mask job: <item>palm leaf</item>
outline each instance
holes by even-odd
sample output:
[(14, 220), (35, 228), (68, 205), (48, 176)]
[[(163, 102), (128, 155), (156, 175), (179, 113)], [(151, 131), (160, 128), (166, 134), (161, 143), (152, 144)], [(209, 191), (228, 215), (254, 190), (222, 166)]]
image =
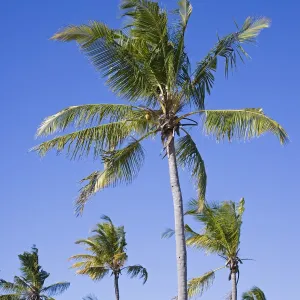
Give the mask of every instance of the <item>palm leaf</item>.
[(266, 297), (262, 290), (257, 287), (253, 287), (250, 291), (246, 292), (244, 292), (242, 296), (242, 300), (266, 300)]
[(176, 147), (176, 153), (178, 162), (183, 168), (187, 167), (191, 171), (191, 175), (196, 184), (198, 195), (198, 208), (200, 211), (203, 207), (205, 200), (206, 189), (207, 179), (204, 162), (199, 152), (195, 143), (190, 135), (185, 131), (186, 135), (178, 140)]
[(127, 270), (127, 274), (131, 276), (131, 278), (133, 278), (139, 276), (140, 279), (143, 279), (143, 284), (145, 284), (148, 278), (148, 273), (146, 269), (140, 265), (135, 265), (133, 266), (129, 266), (125, 268)]
[(99, 125), (103, 120), (107, 120), (109, 122), (114, 122), (122, 120), (129, 118), (134, 110), (142, 110), (144, 109), (135, 106), (118, 104), (84, 104), (86, 105), (72, 106), (62, 110), (55, 114), (46, 118), (39, 127), (37, 131), (37, 136), (45, 136), (53, 134), (60, 131), (64, 131), (68, 127), (73, 126), (76, 128), (86, 126)]
[(140, 143), (142, 140), (155, 133), (154, 131), (148, 133), (143, 137), (128, 144), (125, 148), (118, 150), (104, 152), (102, 156), (104, 164), (104, 171), (98, 171), (94, 172), (90, 175), (82, 180), (82, 182), (87, 181), (89, 182), (81, 189), (80, 194), (76, 202), (76, 210), (77, 214), (81, 214), (85, 204), (92, 195), (105, 188), (111, 186), (113, 187), (120, 183), (130, 184), (137, 175), (143, 165), (144, 159), (144, 152)]
[(5, 295), (0, 295), (0, 300), (20, 300), (23, 298), (19, 295), (13, 294), (7, 294)]
[(18, 292), (23, 289), (21, 288), (19, 288), (21, 287), (13, 283), (5, 281), (6, 280), (0, 279), (0, 290), (7, 293), (16, 292)]
[(215, 278), (215, 272), (221, 268), (214, 270), (206, 273), (200, 277), (194, 278), (188, 281), (188, 296), (189, 298), (193, 297), (197, 295), (201, 296), (204, 292), (205, 291), (210, 288), (210, 287), (213, 283)]
[(53, 284), (47, 287), (43, 288), (41, 292), (45, 294), (50, 297), (54, 296), (59, 295), (65, 291), (70, 287), (70, 283), (66, 282), (59, 282), (54, 284)]
[(209, 110), (205, 112), (205, 119), (204, 126), (206, 134), (215, 136), (218, 140), (228, 138), (228, 140), (237, 139), (248, 139), (259, 136), (267, 132), (270, 132), (277, 136), (281, 144), (284, 144), (288, 142), (288, 136), (285, 130), (275, 121), (265, 115), (261, 109), (246, 109), (242, 110)]

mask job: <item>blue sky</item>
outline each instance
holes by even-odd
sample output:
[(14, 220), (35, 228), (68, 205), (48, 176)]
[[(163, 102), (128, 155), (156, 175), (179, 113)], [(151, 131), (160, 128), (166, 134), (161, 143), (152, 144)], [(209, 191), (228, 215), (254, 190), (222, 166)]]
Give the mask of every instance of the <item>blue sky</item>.
[[(73, 203), (80, 187), (79, 180), (100, 166), (100, 162), (90, 161), (70, 162), (62, 155), (58, 157), (53, 153), (42, 160), (33, 153), (28, 153), (28, 149), (37, 143), (34, 139), (35, 130), (43, 118), (68, 106), (87, 103), (120, 102), (105, 86), (104, 82), (74, 44), (65, 44), (49, 41), (49, 37), (60, 28), (69, 24), (80, 24), (94, 19), (104, 21), (114, 28), (120, 25), (118, 6), (120, 0), (79, 0), (28, 1), (1, 1), (1, 83), (0, 96), (2, 108), (1, 121), (1, 186), (0, 235), (1, 240), (0, 277), (10, 281), (18, 271), (19, 263), (16, 256), (36, 244), (40, 251), (41, 264), (51, 275), (51, 282), (66, 280), (71, 282), (71, 288), (60, 299), (79, 299), (92, 292), (100, 299), (114, 299), (112, 277), (94, 284), (89, 278), (75, 276), (67, 258), (83, 250), (73, 241), (87, 236), (102, 214), (108, 214), (116, 224), (124, 225), (127, 232), (129, 264), (143, 264), (149, 270), (149, 282), (144, 286), (137, 280), (130, 280), (123, 276), (120, 285), (122, 299), (170, 299), (176, 295), (176, 273), (174, 241), (159, 238), (166, 227), (173, 227), (173, 210), (168, 175), (167, 162), (159, 156), (161, 148), (159, 140), (146, 142), (147, 159), (139, 177), (131, 186), (123, 186), (100, 193), (87, 205), (83, 218), (74, 217)], [(298, 260), (299, 238), (299, 153), (300, 149), (299, 134), (299, 51), (300, 5), (295, 1), (239, 1), (193, 0), (194, 11), (187, 36), (187, 47), (193, 64), (200, 60), (216, 41), (216, 31), (221, 35), (235, 31), (234, 18), (240, 25), (248, 15), (271, 17), (273, 26), (260, 35), (258, 47), (248, 48), (253, 59), (244, 64), (239, 64), (237, 71), (227, 81), (220, 70), (211, 98), (207, 99), (207, 108), (228, 108), (263, 107), (264, 111), (283, 125), (290, 135), (291, 143), (286, 147), (281, 147), (275, 137), (268, 135), (250, 142), (218, 143), (194, 130), (197, 141), (206, 163), (208, 178), (208, 199), (214, 201), (246, 199), (246, 209), (242, 234), (241, 255), (255, 259), (241, 267), (240, 293), (256, 284), (264, 290), (268, 298), (273, 300), (292, 299), (298, 292), (296, 281), (300, 265)], [(223, 263), (218, 257), (206, 256), (199, 251), (189, 250), (189, 277), (197, 276)], [(231, 289), (225, 270), (217, 275), (214, 288), (204, 295), (203, 299), (221, 299)], [(180, 173), (185, 202), (195, 194), (187, 172)], [(175, 5), (176, 0), (163, 0), (164, 4), (171, 8)]]

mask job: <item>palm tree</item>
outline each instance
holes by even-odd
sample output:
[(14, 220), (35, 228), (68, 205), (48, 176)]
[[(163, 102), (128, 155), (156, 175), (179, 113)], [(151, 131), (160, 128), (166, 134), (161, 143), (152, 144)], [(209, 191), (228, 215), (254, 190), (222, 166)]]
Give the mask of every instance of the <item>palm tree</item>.
[(0, 292), (1, 290), (6, 293), (0, 296), (0, 300), (54, 300), (53, 296), (59, 295), (68, 289), (71, 283), (65, 282), (59, 282), (45, 287), (45, 280), (51, 275), (43, 270), (39, 263), (38, 249), (33, 245), (31, 252), (25, 252), (18, 256), (21, 264), (21, 276), (15, 276), (13, 282), (9, 282), (2, 279), (0, 281)]
[[(206, 187), (206, 174), (203, 159), (187, 129), (198, 125), (198, 121), (191, 117), (203, 118), (201, 123), (206, 134), (221, 139), (248, 139), (270, 132), (277, 136), (282, 144), (288, 141), (287, 134), (279, 124), (264, 114), (261, 108), (251, 108), (231, 110), (205, 110), (205, 98), (214, 86), (214, 74), (222, 59), (225, 61), (225, 75), (236, 65), (238, 59), (249, 56), (242, 47), (242, 43), (253, 43), (262, 29), (269, 27), (270, 21), (266, 18), (247, 18), (242, 27), (220, 39), (203, 60), (199, 61), (193, 71), (185, 47), (185, 34), (192, 11), (192, 7), (189, 0), (178, 0), (178, 8), (169, 21), (167, 11), (161, 8), (157, 2), (142, 0), (123, 0), (121, 6), (122, 13), (127, 22), (122, 30), (112, 29), (100, 22), (94, 21), (88, 25), (68, 26), (54, 35), (52, 39), (65, 42), (76, 41), (82, 50), (101, 73), (110, 89), (129, 103), (125, 104), (88, 104), (69, 107), (45, 119), (38, 129), (37, 136), (48, 136), (69, 129), (77, 128), (74, 132), (56, 137), (33, 148), (43, 157), (51, 148), (60, 152), (65, 150), (71, 159), (92, 155), (96, 159), (102, 159), (104, 166), (104, 170), (97, 170), (82, 180), (86, 185), (82, 188), (76, 203), (77, 213), (81, 214), (85, 204), (90, 197), (102, 189), (122, 183), (130, 184), (138, 174), (143, 164), (145, 156), (141, 143), (146, 139), (159, 135), (168, 159), (171, 188), (173, 197), (176, 238), (176, 251), (178, 275), (178, 300), (187, 300), (187, 274), (182, 192), (179, 185), (178, 165), (189, 168), (197, 186), (199, 209), (204, 205)], [(178, 139), (175, 147), (175, 140), (180, 133), (184, 135)]]
[(103, 216), (102, 218), (105, 222), (97, 224), (97, 227), (92, 232), (96, 234), (86, 239), (79, 240), (75, 243), (86, 245), (86, 250), (91, 254), (83, 254), (75, 255), (70, 258), (72, 260), (78, 260), (71, 267), (77, 269), (77, 274), (88, 275), (93, 280), (100, 280), (107, 275), (110, 274), (114, 277), (114, 285), (116, 300), (120, 299), (119, 290), (119, 277), (124, 270), (132, 278), (138, 276), (143, 279), (143, 283), (147, 282), (148, 275), (147, 270), (140, 265), (126, 266), (125, 265), (128, 258), (126, 251), (126, 239), (124, 227), (116, 227), (108, 216)]
[(191, 208), (187, 213), (194, 216), (196, 220), (200, 222), (205, 226), (200, 234), (192, 230), (190, 226), (186, 225), (186, 241), (187, 245), (202, 249), (209, 253), (216, 253), (226, 261), (225, 265), (210, 271), (199, 277), (191, 279), (188, 283), (188, 294), (190, 298), (198, 294), (202, 294), (213, 282), (216, 272), (227, 267), (230, 271), (229, 278), (232, 282), (231, 300), (237, 300), (237, 285), (239, 277), (239, 264), (242, 263), (243, 259), (239, 258), (239, 250), (241, 229), (243, 212), (244, 212), (244, 199), (241, 199), (238, 205), (231, 201), (222, 203), (220, 204), (206, 205), (201, 213), (197, 212), (197, 203), (194, 201), (191, 202)]
[(260, 289), (258, 287), (254, 286), (250, 291), (243, 293), (242, 298), (242, 300), (266, 300), (266, 298), (264, 292)]

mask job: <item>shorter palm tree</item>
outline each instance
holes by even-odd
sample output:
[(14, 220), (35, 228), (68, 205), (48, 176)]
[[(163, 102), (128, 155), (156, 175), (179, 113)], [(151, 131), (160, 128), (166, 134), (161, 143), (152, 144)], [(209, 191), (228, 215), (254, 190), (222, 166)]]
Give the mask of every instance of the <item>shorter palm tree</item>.
[(48, 286), (44, 286), (46, 279), (51, 275), (43, 270), (39, 263), (38, 249), (33, 245), (31, 252), (25, 252), (18, 256), (21, 264), (21, 276), (15, 276), (13, 282), (9, 282), (2, 279), (0, 279), (0, 291), (2, 291), (6, 294), (0, 296), (0, 300), (54, 300), (53, 296), (59, 295), (69, 288), (70, 283), (66, 282), (59, 282)]
[(216, 272), (227, 267), (230, 271), (229, 278), (232, 282), (232, 300), (237, 300), (237, 285), (239, 277), (239, 265), (244, 260), (239, 258), (239, 252), (240, 236), (242, 221), (242, 217), (244, 210), (244, 199), (241, 200), (238, 205), (231, 201), (227, 201), (220, 204), (214, 204), (210, 206), (206, 204), (202, 212), (198, 211), (197, 202), (192, 201), (190, 209), (187, 213), (193, 215), (197, 221), (199, 221), (205, 226), (201, 234), (194, 231), (186, 224), (186, 241), (187, 245), (202, 249), (209, 253), (216, 253), (226, 261), (226, 264), (214, 270), (210, 271), (199, 277), (191, 279), (188, 283), (188, 293), (189, 297), (195, 296), (197, 294), (202, 294), (213, 282)]
[(243, 293), (242, 298), (242, 300), (266, 300), (266, 297), (263, 291), (259, 288), (255, 286), (252, 289), (247, 292)]
[(77, 269), (77, 274), (88, 275), (93, 280), (100, 280), (107, 275), (110, 274), (114, 276), (114, 285), (116, 300), (120, 299), (119, 290), (119, 277), (124, 270), (131, 278), (139, 276), (143, 281), (144, 284), (147, 280), (148, 276), (147, 270), (140, 265), (126, 266), (125, 265), (128, 258), (126, 251), (126, 235), (123, 226), (118, 227), (114, 225), (109, 217), (103, 216), (102, 218), (105, 222), (97, 224), (96, 228), (92, 232), (96, 234), (86, 239), (79, 240), (75, 243), (86, 245), (86, 250), (91, 254), (83, 254), (75, 255), (70, 258), (72, 260), (78, 260), (71, 267)]

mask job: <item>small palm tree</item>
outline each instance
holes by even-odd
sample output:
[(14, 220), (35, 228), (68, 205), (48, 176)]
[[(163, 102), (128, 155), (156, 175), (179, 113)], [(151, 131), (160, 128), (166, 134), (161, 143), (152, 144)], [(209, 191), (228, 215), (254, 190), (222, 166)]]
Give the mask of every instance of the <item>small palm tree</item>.
[(108, 216), (103, 216), (102, 218), (105, 222), (97, 224), (97, 227), (92, 232), (96, 234), (86, 239), (82, 239), (75, 242), (78, 244), (82, 244), (87, 246), (86, 250), (90, 253), (88, 254), (83, 254), (75, 255), (70, 258), (72, 260), (78, 260), (71, 267), (77, 269), (77, 274), (88, 275), (93, 280), (100, 280), (105, 276), (110, 274), (114, 276), (114, 285), (116, 300), (119, 300), (120, 296), (119, 291), (119, 277), (124, 270), (131, 278), (139, 276), (143, 281), (144, 284), (147, 280), (148, 276), (147, 270), (140, 265), (126, 266), (125, 265), (128, 258), (126, 251), (126, 240), (124, 226), (116, 227)]
[(202, 294), (213, 282), (216, 272), (227, 267), (230, 271), (229, 278), (232, 282), (232, 290), (231, 294), (232, 300), (237, 300), (237, 286), (239, 275), (239, 264), (242, 263), (243, 259), (239, 258), (239, 250), (241, 229), (243, 212), (244, 212), (244, 199), (242, 199), (237, 206), (234, 202), (224, 202), (220, 204), (214, 204), (210, 206), (206, 205), (201, 213), (196, 211), (195, 202), (191, 202), (191, 208), (187, 213), (194, 216), (196, 220), (201, 222), (204, 226), (203, 231), (200, 233), (194, 232), (187, 224), (186, 227), (187, 245), (202, 249), (209, 253), (216, 253), (226, 261), (225, 265), (206, 273), (200, 277), (191, 279), (188, 283), (188, 293), (190, 298), (198, 294)]
[(21, 276), (15, 276), (13, 282), (9, 282), (2, 279), (0, 281), (0, 292), (1, 290), (6, 293), (0, 296), (0, 300), (54, 300), (53, 296), (59, 295), (68, 289), (71, 283), (65, 282), (59, 282), (45, 287), (45, 280), (51, 275), (43, 270), (39, 263), (38, 249), (34, 246), (31, 252), (25, 252), (18, 256), (21, 264)]
[(249, 291), (242, 294), (242, 300), (266, 300), (266, 297), (263, 291), (259, 288), (255, 286)]
[[(76, 130), (42, 143), (33, 149), (43, 156), (50, 150), (55, 149), (59, 152), (66, 150), (71, 159), (91, 155), (103, 161), (104, 170), (97, 170), (82, 180), (86, 185), (82, 188), (76, 203), (77, 212), (81, 213), (87, 200), (97, 192), (105, 188), (123, 183), (131, 183), (138, 174), (144, 162), (145, 154), (141, 143), (149, 138), (159, 135), (168, 159), (170, 179), (174, 205), (176, 249), (178, 276), (178, 300), (187, 300), (187, 272), (184, 230), (183, 203), (178, 173), (178, 165), (189, 168), (197, 187), (199, 209), (204, 205), (206, 187), (206, 174), (203, 160), (192, 137), (187, 129), (198, 125), (198, 120), (201, 116), (205, 133), (219, 139), (246, 139), (259, 136), (267, 132), (271, 132), (278, 137), (281, 143), (288, 142), (287, 134), (279, 124), (264, 114), (261, 108), (251, 108), (231, 110), (205, 110), (205, 100), (214, 85), (215, 79), (214, 74), (221, 63), (220, 59), (225, 61), (225, 74), (235, 67), (238, 58), (249, 57), (241, 44), (253, 43), (262, 29), (269, 27), (270, 21), (266, 18), (247, 18), (242, 26), (233, 33), (219, 39), (215, 45), (204, 58), (197, 63), (193, 71), (185, 46), (185, 33), (193, 9), (189, 0), (178, 0), (178, 8), (169, 20), (167, 11), (160, 7), (157, 2), (144, 0), (123, 0), (121, 6), (122, 14), (126, 19), (126, 24), (122, 30), (109, 28), (106, 24), (93, 20), (89, 25), (69, 26), (54, 35), (53, 39), (65, 42), (76, 41), (82, 50), (106, 79), (110, 89), (129, 103), (125, 104), (88, 104), (69, 107), (45, 119), (38, 129), (37, 136), (48, 136), (71, 128)], [(179, 137), (175, 147), (175, 140), (181, 133), (183, 137)]]

